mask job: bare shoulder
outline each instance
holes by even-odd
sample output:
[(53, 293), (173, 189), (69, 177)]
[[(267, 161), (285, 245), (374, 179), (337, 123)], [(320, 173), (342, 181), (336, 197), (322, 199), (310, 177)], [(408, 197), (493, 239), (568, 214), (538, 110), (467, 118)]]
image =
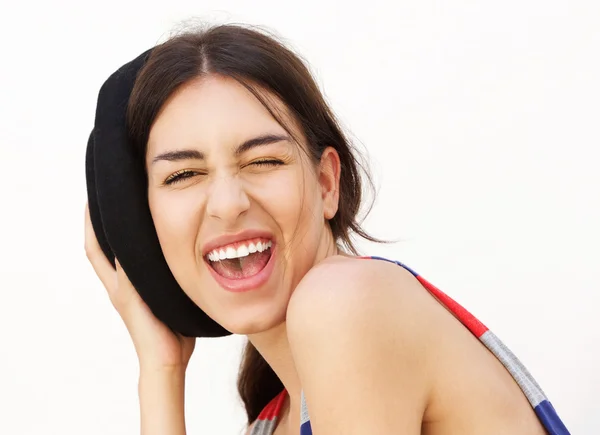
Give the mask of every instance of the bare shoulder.
[[(294, 360), (311, 414), (311, 423), (317, 433), (373, 433), (374, 427), (378, 433), (419, 433), (423, 414), (431, 388), (429, 371), (427, 315), (423, 316), (424, 296), (427, 292), (409, 271), (390, 262), (339, 257), (333, 257), (319, 264), (308, 273), (297, 287), (289, 303), (287, 314), (287, 333)], [(390, 418), (391, 414), (401, 416), (397, 418)]]
[(352, 361), (353, 355), (358, 357), (365, 348), (371, 348), (374, 357), (393, 359), (397, 368), (410, 359), (412, 364), (417, 358), (420, 364), (428, 358), (427, 352), (433, 332), (432, 327), (439, 312), (435, 310), (433, 300), (421, 284), (408, 270), (391, 262), (337, 256), (327, 259), (312, 269), (297, 286), (288, 306), (287, 315), (288, 338), (293, 351), (300, 360), (307, 354), (313, 363), (327, 358), (326, 354), (334, 352)]
[(376, 260), (368, 260), (350, 257), (336, 256), (327, 259), (313, 268), (303, 279), (296, 288), (288, 306), (288, 327), (304, 330), (306, 321), (309, 317), (311, 325), (319, 328), (332, 327), (337, 323), (342, 327), (347, 322), (355, 323), (356, 319), (386, 320), (397, 319), (402, 312), (417, 302), (424, 290), (420, 284), (409, 271), (391, 262)]

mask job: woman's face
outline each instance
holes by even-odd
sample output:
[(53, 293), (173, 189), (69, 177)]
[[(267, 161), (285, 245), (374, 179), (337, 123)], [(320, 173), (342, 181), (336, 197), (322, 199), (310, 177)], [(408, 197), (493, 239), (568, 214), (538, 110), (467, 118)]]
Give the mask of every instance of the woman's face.
[[(297, 144), (253, 94), (235, 80), (210, 75), (194, 81), (179, 89), (165, 104), (150, 131), (146, 158), (150, 209), (165, 258), (177, 281), (191, 299), (212, 318), (233, 333), (248, 334), (270, 329), (283, 321), (290, 296), (297, 283), (314, 264), (324, 258), (334, 245), (327, 220), (333, 217), (337, 210), (339, 178), (339, 159), (333, 148), (327, 148), (319, 162), (313, 163), (301, 149), (306, 143)], [(298, 126), (290, 117), (284, 105), (279, 100), (264, 94), (297, 138), (303, 138)]]

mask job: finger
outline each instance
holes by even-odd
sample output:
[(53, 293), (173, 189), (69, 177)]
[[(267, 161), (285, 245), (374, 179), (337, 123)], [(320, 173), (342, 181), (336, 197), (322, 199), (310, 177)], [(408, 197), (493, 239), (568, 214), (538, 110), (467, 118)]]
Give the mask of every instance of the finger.
[(112, 291), (115, 286), (115, 271), (102, 250), (98, 242), (91, 222), (88, 205), (86, 202), (85, 213), (85, 250), (87, 257), (100, 280), (108, 291)]
[(128, 327), (138, 318), (140, 313), (149, 310), (141, 298), (141, 297), (133, 285), (130, 281), (120, 263), (115, 258), (116, 272), (116, 291), (111, 294), (111, 301), (125, 323)]
[(118, 283), (120, 288), (123, 287), (127, 287), (135, 290), (129, 279), (117, 258), (115, 258), (115, 262), (117, 278)]
[(126, 274), (119, 261), (115, 257), (116, 272), (116, 276), (118, 292), (120, 297), (127, 300), (131, 300), (131, 298), (138, 298), (139, 296), (136, 290)]

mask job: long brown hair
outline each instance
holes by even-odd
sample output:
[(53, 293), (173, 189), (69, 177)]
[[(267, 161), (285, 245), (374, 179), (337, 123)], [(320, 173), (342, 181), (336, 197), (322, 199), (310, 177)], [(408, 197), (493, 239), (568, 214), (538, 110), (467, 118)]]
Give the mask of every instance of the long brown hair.
[[(160, 110), (170, 96), (181, 86), (198, 77), (215, 74), (235, 79), (252, 92), (281, 124), (279, 118), (261, 96), (259, 90), (265, 90), (275, 95), (284, 103), (299, 125), (306, 139), (308, 155), (317, 163), (327, 146), (333, 146), (339, 155), (341, 163), (341, 175), (339, 191), (339, 206), (336, 214), (329, 222), (335, 241), (351, 252), (357, 253), (351, 237), (356, 235), (371, 241), (377, 241), (361, 228), (358, 217), (363, 191), (361, 176), (361, 166), (349, 141), (344, 134), (308, 69), (300, 59), (273, 36), (261, 31), (237, 25), (221, 25), (198, 31), (181, 34), (154, 48), (138, 76), (129, 101), (127, 117), (130, 139), (144, 157), (150, 129)], [(248, 342), (243, 356), (238, 379), (238, 389), (246, 410), (249, 424), (253, 422), (271, 399), (283, 389), (283, 385), (271, 368), (252, 344)], [(367, 173), (363, 172), (368, 182), (372, 185)]]

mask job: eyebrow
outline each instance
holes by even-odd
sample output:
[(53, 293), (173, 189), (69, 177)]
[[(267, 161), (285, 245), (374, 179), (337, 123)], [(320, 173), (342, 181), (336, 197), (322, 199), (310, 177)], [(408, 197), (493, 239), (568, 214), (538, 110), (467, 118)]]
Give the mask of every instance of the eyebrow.
[[(290, 141), (290, 137), (286, 135), (265, 134), (245, 141), (236, 148), (234, 154), (238, 156), (254, 148), (271, 144), (283, 141)], [(204, 153), (193, 149), (186, 149), (182, 150), (169, 151), (158, 155), (152, 160), (152, 164), (153, 164), (159, 161), (169, 161), (173, 162), (192, 159), (203, 160), (205, 157)]]

